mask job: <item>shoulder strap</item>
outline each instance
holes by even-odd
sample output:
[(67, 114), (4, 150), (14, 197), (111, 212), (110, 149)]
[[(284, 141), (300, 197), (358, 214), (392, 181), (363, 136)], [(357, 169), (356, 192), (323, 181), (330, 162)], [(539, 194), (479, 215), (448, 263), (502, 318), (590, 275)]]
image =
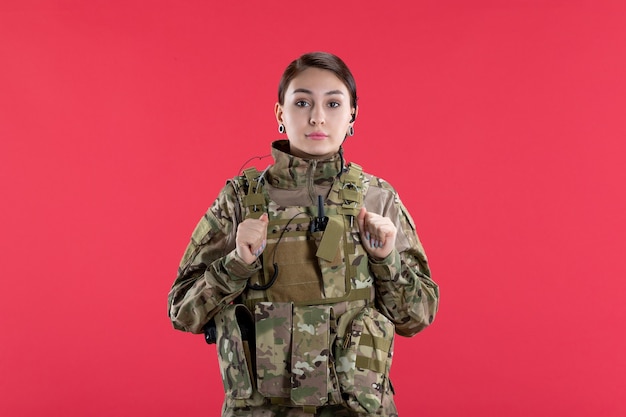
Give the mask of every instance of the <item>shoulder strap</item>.
[(254, 167), (245, 170), (243, 176), (238, 178), (245, 180), (245, 186), (239, 189), (243, 192), (242, 203), (243, 207), (246, 211), (246, 218), (259, 218), (267, 209), (267, 203), (263, 187), (263, 181), (260, 177), (259, 171)]
[(349, 216), (357, 216), (363, 201), (364, 190), (363, 187), (363, 170), (358, 164), (350, 163), (347, 172), (342, 173), (339, 179), (340, 188), (338, 191), (339, 198), (341, 201), (341, 205), (338, 209), (338, 213)]

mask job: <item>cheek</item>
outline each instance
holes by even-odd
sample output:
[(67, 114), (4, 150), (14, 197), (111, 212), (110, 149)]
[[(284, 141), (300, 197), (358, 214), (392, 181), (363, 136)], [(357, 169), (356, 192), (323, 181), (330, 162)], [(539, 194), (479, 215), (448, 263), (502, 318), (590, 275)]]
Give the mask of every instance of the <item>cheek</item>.
[(288, 123), (289, 123), (293, 125), (298, 125), (304, 123), (306, 123), (308, 119), (306, 117), (303, 113), (291, 112), (287, 112), (289, 113), (285, 113), (283, 118), (287, 124)]
[(347, 129), (350, 123), (351, 118), (351, 114), (342, 114), (336, 118), (336, 123), (338, 128), (343, 129), (343, 128)]

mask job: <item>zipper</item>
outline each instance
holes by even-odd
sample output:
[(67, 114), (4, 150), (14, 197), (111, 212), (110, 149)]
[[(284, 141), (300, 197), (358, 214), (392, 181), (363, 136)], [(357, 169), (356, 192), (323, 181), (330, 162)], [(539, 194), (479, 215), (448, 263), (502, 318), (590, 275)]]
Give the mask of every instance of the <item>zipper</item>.
[(314, 183), (313, 179), (317, 164), (317, 160), (313, 159), (310, 164), (309, 166), (309, 170), (307, 174), (307, 183), (312, 205), (315, 205), (317, 201), (317, 197), (315, 194)]

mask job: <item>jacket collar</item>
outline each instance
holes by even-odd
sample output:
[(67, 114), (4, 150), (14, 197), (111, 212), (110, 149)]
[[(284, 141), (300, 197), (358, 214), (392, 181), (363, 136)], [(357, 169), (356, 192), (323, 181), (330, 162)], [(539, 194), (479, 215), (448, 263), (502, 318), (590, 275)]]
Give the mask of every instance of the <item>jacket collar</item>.
[(284, 189), (302, 187), (312, 182), (318, 185), (331, 184), (341, 171), (343, 163), (342, 156), (338, 153), (326, 159), (306, 159), (294, 156), (289, 153), (289, 140), (279, 140), (272, 143), (272, 156), (274, 160), (274, 164), (269, 168), (267, 175), (267, 179), (270, 184), (275, 187)]

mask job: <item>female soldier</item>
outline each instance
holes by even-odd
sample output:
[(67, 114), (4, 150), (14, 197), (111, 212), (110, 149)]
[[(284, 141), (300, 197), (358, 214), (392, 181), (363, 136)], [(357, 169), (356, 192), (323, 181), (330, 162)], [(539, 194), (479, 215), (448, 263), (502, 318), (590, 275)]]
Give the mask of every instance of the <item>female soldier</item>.
[(432, 323), (438, 307), (439, 289), (430, 277), (427, 261), (412, 220), (393, 187), (380, 178), (364, 173), (356, 163), (345, 164), (342, 145), (347, 136), (352, 136), (358, 111), (355, 80), (343, 60), (326, 52), (304, 54), (287, 67), (280, 82), (275, 110), (279, 133), (286, 133), (288, 139), (272, 143), (273, 164), (261, 173), (252, 168), (227, 183), (194, 231), (168, 298), (169, 315), (176, 330), (207, 334), (207, 340), (216, 344), (226, 396), (222, 416), (397, 416), (389, 375), (395, 333), (410, 337)]

